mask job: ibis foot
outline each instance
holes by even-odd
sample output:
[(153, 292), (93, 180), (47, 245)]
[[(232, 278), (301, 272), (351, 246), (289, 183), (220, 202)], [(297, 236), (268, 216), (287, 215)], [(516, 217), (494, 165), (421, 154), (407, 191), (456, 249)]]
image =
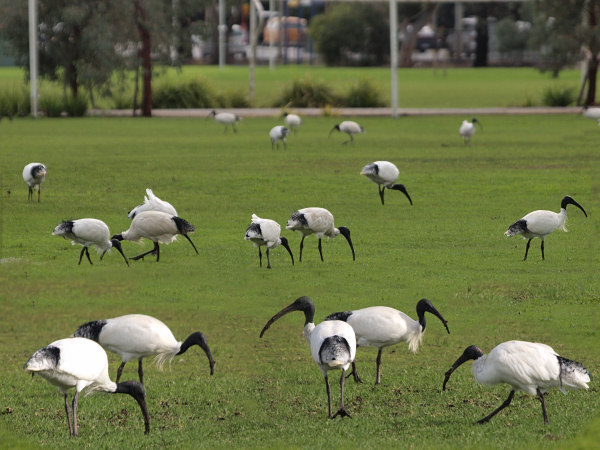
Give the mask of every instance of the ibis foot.
[(343, 417), (347, 417), (352, 418), (350, 414), (348, 413), (344, 407), (342, 407), (330, 418), (332, 419), (336, 418), (338, 415), (343, 418)]

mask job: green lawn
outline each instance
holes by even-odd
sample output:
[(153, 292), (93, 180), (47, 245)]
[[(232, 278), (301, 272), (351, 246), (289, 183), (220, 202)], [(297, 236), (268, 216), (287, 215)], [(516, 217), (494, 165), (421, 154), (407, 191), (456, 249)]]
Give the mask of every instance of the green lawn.
[[(600, 401), (598, 385), (600, 284), (598, 277), (599, 127), (589, 119), (569, 116), (479, 116), (484, 128), (467, 148), (458, 135), (459, 117), (358, 118), (367, 131), (352, 145), (342, 145), (343, 135), (326, 136), (337, 119), (308, 117), (296, 136), (289, 137), (287, 150), (272, 150), (267, 132), (279, 119), (243, 119), (234, 135), (212, 121), (192, 119), (18, 119), (0, 122), (0, 197), (1, 201), (0, 310), (1, 380), (0, 442), (18, 446), (142, 448), (187, 447), (433, 447), (456, 448), (587, 446), (599, 431)], [(145, 376), (152, 432), (145, 437), (138, 406), (128, 397), (97, 394), (79, 399), (80, 438), (69, 440), (61, 395), (41, 378), (28, 376), (20, 369), (34, 351), (73, 332), (82, 322), (140, 312), (161, 318), (180, 340), (198, 329), (206, 335), (217, 365), (211, 378), (205, 355), (194, 347), (160, 372), (148, 359)], [(431, 315), (420, 352), (413, 356), (403, 343), (383, 351), (382, 384), (373, 390), (376, 349), (360, 348), (356, 356), (365, 384), (346, 383), (346, 405), (353, 419), (328, 420), (324, 380), (302, 335), (303, 315), (295, 312), (276, 322), (261, 340), (258, 333), (272, 315), (301, 295), (308, 295), (316, 303), (316, 323), (332, 312), (378, 305), (393, 306), (416, 318), (415, 305), (423, 297), (430, 299), (448, 321), (451, 334)], [(563, 356), (583, 362), (593, 375), (589, 391), (563, 395), (556, 389), (546, 396), (550, 425), (544, 427), (538, 399), (518, 392), (511, 406), (484, 426), (471, 425), (505, 400), (509, 386), (476, 386), (467, 363), (452, 376), (448, 391), (441, 392), (444, 373), (468, 345), (474, 344), (486, 351), (511, 338), (547, 343)], [(196, 225), (197, 256), (184, 239), (161, 248), (161, 261), (132, 261), (128, 269), (117, 252), (77, 265), (80, 247), (50, 234), (60, 220), (93, 217), (104, 220), (115, 234), (129, 227), (127, 212), (142, 201), (145, 187), (176, 206), (179, 215)], [(259, 268), (257, 250), (242, 239), (252, 213), (284, 223), (292, 211), (311, 205), (329, 208), (339, 225), (349, 226), (356, 249), (355, 263), (343, 238), (323, 241), (324, 262), (320, 261), (315, 237), (306, 238), (302, 262), (292, 266), (284, 248), (272, 251), (272, 269)], [(546, 240), (546, 261), (541, 260), (539, 240), (533, 241), (528, 261), (522, 262), (526, 241), (502, 236), (508, 225), (534, 209), (559, 210), (561, 197), (570, 194), (589, 212), (587, 220), (578, 208), (569, 207), (569, 233), (556, 232)], [(375, 160), (395, 161), (415, 206), (401, 194), (390, 190), (382, 207), (374, 184), (359, 175), (361, 167)], [(49, 169), (39, 203), (27, 203), (27, 188), (20, 175), (25, 163), (43, 161)], [(124, 252), (131, 257), (152, 246), (123, 242)], [(283, 230), (297, 259), (301, 235)], [(125, 367), (124, 379), (137, 379), (136, 363)], [(331, 374), (333, 403), (339, 399), (337, 375)], [(109, 353), (112, 378), (121, 360)]]
[[(547, 72), (543, 74), (533, 68), (449, 68), (445, 71), (423, 68), (423, 69), (398, 69), (399, 97), (399, 106), (407, 108), (449, 108), (529, 106), (542, 106), (542, 95), (549, 88), (570, 88), (577, 94), (580, 84), (580, 72), (576, 70), (561, 71), (559, 78), (553, 80)], [(272, 70), (264, 66), (257, 67), (255, 77), (255, 97), (252, 105), (259, 107), (271, 107), (282, 92), (293, 80), (306, 78), (326, 83), (338, 94), (345, 94), (351, 86), (362, 79), (370, 80), (386, 104), (390, 105), (390, 68), (341, 68), (315, 67), (304, 65), (287, 65)], [(186, 66), (181, 70), (157, 70), (154, 79), (157, 84), (166, 81), (202, 78), (219, 93), (241, 92), (248, 95), (249, 73), (247, 66), (228, 66), (222, 70), (215, 66)], [(0, 68), (0, 87), (9, 90), (21, 85), (25, 75), (17, 68)], [(41, 93), (62, 89), (53, 83), (41, 82)], [(113, 101), (96, 95), (98, 106), (113, 108)], [(132, 89), (128, 83), (127, 89)]]

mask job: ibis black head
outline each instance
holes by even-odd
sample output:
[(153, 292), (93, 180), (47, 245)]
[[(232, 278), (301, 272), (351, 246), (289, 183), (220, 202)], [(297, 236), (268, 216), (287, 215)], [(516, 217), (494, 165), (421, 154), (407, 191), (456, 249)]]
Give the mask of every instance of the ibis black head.
[(446, 388), (446, 384), (454, 370), (465, 362), (469, 360), (476, 360), (484, 355), (481, 349), (474, 345), (471, 345), (465, 349), (463, 353), (456, 361), (452, 366), (445, 374), (445, 378), (443, 384), (443, 390), (447, 389)]
[(290, 255), (292, 261), (292, 265), (294, 265), (294, 258), (292, 252), (290, 248), (289, 243), (286, 237), (282, 237), (280, 238), (281, 244), (287, 250)]
[(194, 345), (200, 346), (205, 353), (209, 361), (210, 371), (210, 375), (213, 375), (215, 362), (212, 355), (211, 351), (208, 345), (205, 336), (200, 331), (190, 334), (182, 344), (179, 351), (176, 355), (182, 354), (190, 347)]
[(561, 209), (565, 209), (566, 210), (567, 205), (570, 204), (574, 205), (580, 209), (581, 209), (587, 219), (587, 214), (583, 207), (571, 197), (569, 196), (564, 196), (562, 200), (561, 201)]
[[(123, 258), (128, 266), (129, 266), (129, 262), (122, 249), (122, 247), (119, 239), (113, 237), (111, 240), (112, 247), (117, 249), (123, 257)], [(105, 250), (101, 255), (100, 259), (102, 260), (103, 257), (106, 252)]]
[(141, 383), (133, 381), (125, 381), (127, 382), (118, 383), (116, 388), (115, 393), (127, 394), (131, 396), (136, 400), (139, 405), (143, 415), (145, 428), (145, 434), (148, 434), (150, 431), (150, 425), (146, 402), (145, 399), (145, 391), (144, 387)]
[(417, 304), (416, 309), (420, 324), (424, 333), (426, 327), (425, 312), (428, 312), (438, 317), (445, 327), (449, 335), (450, 332), (446, 321), (429, 300), (425, 299), (421, 299)]
[(389, 189), (392, 189), (397, 190), (401, 192), (406, 196), (412, 206), (413, 204), (413, 203), (404, 185), (402, 184), (395, 184)]
[(337, 125), (333, 125), (335, 126), (330, 130), (329, 135), (329, 137), (334, 130), (340, 131), (340, 129), (339, 124), (335, 124)]
[(355, 252), (352, 241), (350, 235), (350, 230), (346, 227), (342, 226), (338, 228), (340, 232), (346, 239), (347, 240), (352, 252), (353, 257), (353, 261), (355, 261)]
[(212, 110), (208, 115), (206, 119), (213, 117), (217, 114), (215, 110)]
[(483, 127), (480, 121), (479, 121), (475, 118), (472, 119), (472, 124), (475, 125), (475, 124), (479, 125), (482, 130), (483, 128)]
[(302, 296), (297, 299), (291, 304), (286, 307), (279, 312), (270, 319), (263, 328), (260, 334), (261, 339), (268, 328), (278, 319), (284, 315), (290, 312), (297, 311), (303, 311), (305, 315), (305, 326), (310, 323), (313, 323), (315, 310), (314, 304), (311, 299), (306, 296)]
[(125, 240), (124, 239), (122, 234), (116, 234), (111, 237), (111, 243), (114, 240), (121, 241)]

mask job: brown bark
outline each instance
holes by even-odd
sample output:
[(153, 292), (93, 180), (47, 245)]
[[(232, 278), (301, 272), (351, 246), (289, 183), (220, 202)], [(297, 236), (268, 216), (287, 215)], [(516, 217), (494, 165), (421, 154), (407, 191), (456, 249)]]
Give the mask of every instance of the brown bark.
[(152, 74), (151, 51), (151, 38), (150, 33), (145, 23), (146, 16), (144, 8), (139, 1), (134, 1), (136, 27), (137, 28), (141, 43), (140, 56), (142, 63), (142, 76), (143, 84), (142, 95), (141, 112), (144, 117), (152, 117)]

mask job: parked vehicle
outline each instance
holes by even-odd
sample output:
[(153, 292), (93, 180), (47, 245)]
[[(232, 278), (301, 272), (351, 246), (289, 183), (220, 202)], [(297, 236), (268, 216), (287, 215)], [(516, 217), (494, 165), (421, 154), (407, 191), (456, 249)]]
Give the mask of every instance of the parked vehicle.
[[(281, 28), (283, 28), (283, 32), (284, 42), (290, 45), (298, 45), (303, 46), (306, 38), (307, 30), (307, 19), (290, 16), (281, 18)], [(280, 18), (278, 17), (271, 17), (268, 20), (264, 28), (263, 35), (263, 44), (269, 44), (279, 44)]]
[[(476, 41), (477, 37), (477, 17), (466, 17), (461, 19), (461, 29), (460, 31), (462, 51), (467, 57), (475, 53), (477, 45)], [(448, 47), (451, 52), (456, 53), (456, 29), (448, 34), (446, 41)]]

